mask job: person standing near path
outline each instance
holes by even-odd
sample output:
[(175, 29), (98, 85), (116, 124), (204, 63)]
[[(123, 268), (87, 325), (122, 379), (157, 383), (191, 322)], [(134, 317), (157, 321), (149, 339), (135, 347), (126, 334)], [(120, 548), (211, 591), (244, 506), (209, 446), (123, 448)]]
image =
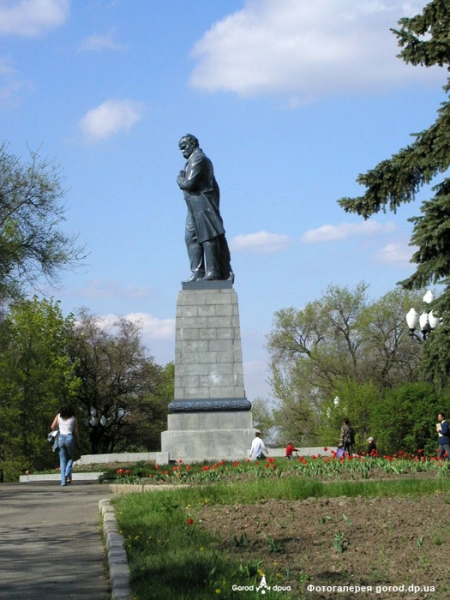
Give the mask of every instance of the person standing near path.
[(348, 456), (352, 456), (354, 441), (354, 432), (350, 425), (350, 422), (348, 418), (345, 418), (342, 425), (340, 435), (339, 448), (343, 448), (346, 453), (347, 451)]
[(72, 406), (67, 403), (62, 405), (60, 412), (55, 417), (51, 426), (51, 430), (59, 429), (58, 445), (59, 449), (60, 459), (61, 486), (66, 486), (72, 482), (72, 472), (75, 444), (75, 438), (79, 446), (79, 438), (77, 422)]
[(438, 435), (439, 447), (437, 457), (442, 459), (449, 460), (450, 450), (450, 432), (448, 423), (446, 421), (444, 413), (438, 413), (438, 425), (437, 423), (436, 428)]
[(251, 450), (250, 451), (249, 458), (255, 460), (264, 460), (268, 452), (263, 441), (260, 437), (260, 432), (256, 431), (255, 433), (255, 437), (252, 442)]

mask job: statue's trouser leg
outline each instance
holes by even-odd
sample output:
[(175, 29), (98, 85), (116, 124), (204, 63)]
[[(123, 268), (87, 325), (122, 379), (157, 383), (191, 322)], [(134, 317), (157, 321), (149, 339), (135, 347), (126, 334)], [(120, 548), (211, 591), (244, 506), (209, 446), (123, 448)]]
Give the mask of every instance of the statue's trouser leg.
[(233, 274), (231, 264), (231, 258), (228, 244), (224, 233), (218, 237), (220, 248), (220, 261), (221, 275), (221, 279), (226, 279), (230, 278)]
[(219, 237), (203, 242), (203, 248), (206, 261), (206, 272), (205, 279), (221, 279), (221, 266), (220, 264), (221, 248)]
[(199, 279), (204, 277), (205, 273), (204, 253), (202, 245), (198, 243), (197, 236), (193, 227), (189, 227), (189, 218), (186, 224), (185, 237), (185, 241), (190, 262), (191, 271), (195, 279)]
[(190, 266), (192, 273), (196, 275), (198, 279), (204, 277), (205, 273), (204, 254), (202, 246), (199, 244), (190, 244), (188, 247), (188, 251), (190, 262)]

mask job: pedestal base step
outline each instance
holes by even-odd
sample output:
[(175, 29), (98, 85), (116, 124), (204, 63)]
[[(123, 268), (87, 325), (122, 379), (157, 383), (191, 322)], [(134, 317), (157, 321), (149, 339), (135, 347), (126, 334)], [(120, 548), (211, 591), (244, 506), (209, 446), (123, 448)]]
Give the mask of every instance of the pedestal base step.
[(201, 430), (178, 430), (166, 431), (161, 434), (161, 454), (168, 454), (169, 460), (189, 462), (214, 461), (226, 460), (224, 461), (246, 460), (248, 456), (255, 430), (251, 429), (243, 429), (225, 430), (221, 429)]

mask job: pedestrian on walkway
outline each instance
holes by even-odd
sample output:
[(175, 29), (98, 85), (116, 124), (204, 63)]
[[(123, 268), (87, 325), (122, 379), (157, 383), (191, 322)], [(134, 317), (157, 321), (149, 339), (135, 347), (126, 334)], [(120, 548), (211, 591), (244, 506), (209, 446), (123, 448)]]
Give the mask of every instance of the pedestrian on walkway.
[(255, 437), (252, 442), (251, 450), (250, 451), (249, 458), (255, 460), (264, 460), (267, 456), (268, 452), (265, 445), (263, 441), (260, 437), (260, 431), (255, 431)]
[(450, 448), (450, 429), (445, 417), (444, 413), (440, 412), (438, 415), (438, 422), (436, 425), (436, 430), (438, 434), (438, 443), (439, 441), (437, 457), (441, 459), (449, 460)]
[(348, 456), (352, 456), (354, 443), (355, 444), (354, 431), (350, 425), (350, 422), (348, 418), (344, 418), (342, 427), (341, 428), (339, 444), (338, 448), (343, 448), (344, 452), (348, 454)]
[(79, 438), (77, 422), (72, 406), (67, 403), (62, 405), (59, 413), (55, 417), (51, 426), (51, 430), (59, 429), (58, 446), (59, 446), (60, 462), (61, 486), (66, 486), (72, 482), (72, 469), (74, 456), (75, 442), (79, 445)]

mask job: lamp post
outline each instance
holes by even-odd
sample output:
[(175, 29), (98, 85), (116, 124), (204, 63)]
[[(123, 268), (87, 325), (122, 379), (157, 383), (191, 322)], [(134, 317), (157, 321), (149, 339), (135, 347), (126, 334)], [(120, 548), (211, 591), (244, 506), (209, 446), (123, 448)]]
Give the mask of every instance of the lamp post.
[(96, 417), (97, 412), (95, 408), (91, 408), (90, 411), (90, 415), (89, 425), (93, 427), (97, 426), (98, 422), (98, 420), (97, 415)]
[[(440, 319), (433, 314), (432, 310), (428, 311), (425, 310), (420, 314), (412, 307), (406, 315), (406, 320), (408, 325), (410, 338), (414, 337), (419, 341), (425, 340), (428, 334), (439, 325)], [(423, 299), (424, 304), (430, 305), (434, 300), (434, 295), (429, 289), (424, 296)], [(417, 325), (422, 335), (422, 339), (417, 335), (416, 331)]]
[(97, 416), (97, 411), (95, 408), (91, 408), (90, 411), (90, 418), (84, 420), (86, 426), (96, 427), (100, 424), (101, 426), (105, 427), (107, 423), (107, 418), (104, 414), (102, 414), (99, 420)]
[[(333, 401), (334, 407), (334, 409), (337, 409), (339, 405), (340, 399), (338, 396), (336, 396)], [(332, 410), (331, 407), (329, 407), (326, 412), (327, 418), (330, 419), (332, 414)]]
[(100, 441), (104, 436), (106, 427), (108, 422), (108, 418), (105, 414), (101, 414), (95, 407), (91, 407), (89, 413), (89, 417), (84, 420), (85, 425), (89, 428), (89, 437), (90, 439), (92, 452), (95, 454), (97, 453), (99, 447)]

